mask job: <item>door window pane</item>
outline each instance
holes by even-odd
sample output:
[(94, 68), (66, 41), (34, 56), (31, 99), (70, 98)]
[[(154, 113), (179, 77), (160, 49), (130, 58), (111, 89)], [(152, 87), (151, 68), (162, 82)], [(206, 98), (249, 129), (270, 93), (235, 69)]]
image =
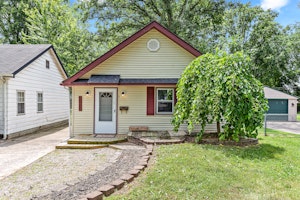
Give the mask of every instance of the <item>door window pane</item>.
[(99, 95), (99, 121), (112, 121), (112, 92), (100, 92)]

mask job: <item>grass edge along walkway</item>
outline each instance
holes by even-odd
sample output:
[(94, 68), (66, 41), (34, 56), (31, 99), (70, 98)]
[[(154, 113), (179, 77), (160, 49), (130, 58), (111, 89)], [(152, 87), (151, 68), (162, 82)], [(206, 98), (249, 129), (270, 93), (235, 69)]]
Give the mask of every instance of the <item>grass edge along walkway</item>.
[(263, 136), (263, 129), (261, 129), (259, 136), (259, 145), (248, 147), (238, 147), (205, 145), (187, 144), (159, 146), (156, 149), (155, 163), (144, 175), (137, 179), (134, 186), (128, 186), (128, 191), (121, 195), (115, 194), (108, 198), (109, 200), (122, 199), (228, 199), (298, 199), (300, 195), (300, 167), (300, 135), (296, 135), (268, 129), (268, 136)]

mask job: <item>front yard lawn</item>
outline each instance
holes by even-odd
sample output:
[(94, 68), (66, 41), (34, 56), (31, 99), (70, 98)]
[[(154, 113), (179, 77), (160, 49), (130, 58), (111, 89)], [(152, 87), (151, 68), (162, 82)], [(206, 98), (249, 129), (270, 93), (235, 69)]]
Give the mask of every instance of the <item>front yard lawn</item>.
[(159, 146), (155, 149), (156, 153), (155, 163), (145, 172), (130, 185), (128, 191), (124, 194), (114, 194), (108, 199), (215, 199), (299, 199), (300, 195), (300, 135), (295, 135), (277, 131), (268, 130), (268, 136), (263, 136), (263, 130), (261, 128), (259, 138), (259, 145), (244, 148), (238, 147), (187, 144)]
[(298, 113), (297, 116), (297, 121), (300, 121), (300, 113)]

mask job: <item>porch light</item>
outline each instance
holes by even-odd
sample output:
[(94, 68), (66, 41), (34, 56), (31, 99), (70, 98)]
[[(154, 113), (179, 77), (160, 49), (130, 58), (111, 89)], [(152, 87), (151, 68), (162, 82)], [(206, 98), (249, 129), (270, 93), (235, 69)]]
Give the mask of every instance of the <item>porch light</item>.
[(126, 94), (125, 90), (124, 92), (123, 90), (121, 93), (121, 97), (122, 95), (124, 97)]
[(90, 91), (88, 89), (85, 94), (86, 96), (90, 96)]

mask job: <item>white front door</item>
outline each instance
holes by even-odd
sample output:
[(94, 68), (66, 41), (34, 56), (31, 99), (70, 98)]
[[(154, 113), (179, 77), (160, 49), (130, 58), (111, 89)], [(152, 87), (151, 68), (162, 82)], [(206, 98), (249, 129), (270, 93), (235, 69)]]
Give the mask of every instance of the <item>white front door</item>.
[(116, 134), (116, 107), (117, 89), (115, 88), (96, 88), (95, 93), (95, 134)]

